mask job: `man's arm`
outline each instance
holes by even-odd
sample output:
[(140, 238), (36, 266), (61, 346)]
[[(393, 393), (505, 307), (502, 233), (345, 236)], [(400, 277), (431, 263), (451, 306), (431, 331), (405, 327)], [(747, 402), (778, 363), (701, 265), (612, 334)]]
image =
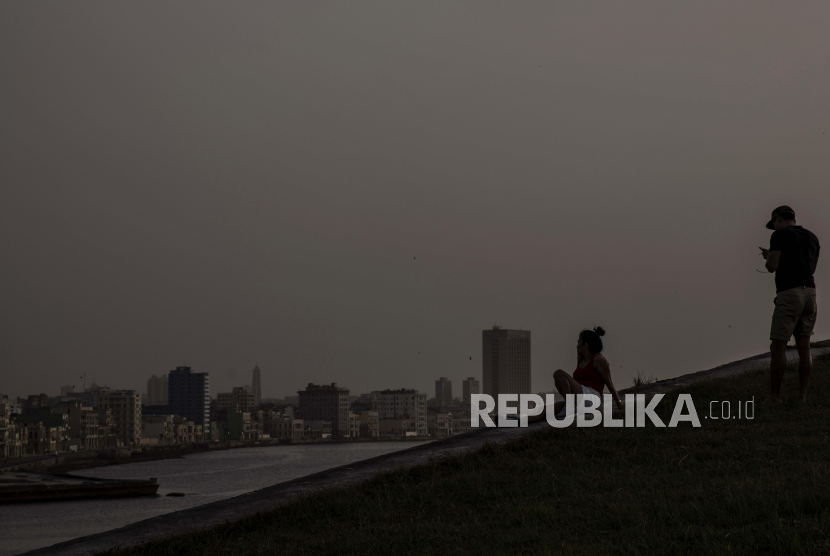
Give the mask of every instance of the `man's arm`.
[(817, 254), (813, 262), (813, 268), (812, 270), (813, 274), (815, 273), (819, 256)]
[(780, 259), (781, 251), (767, 251), (765, 257), (766, 261), (765, 266), (768, 272), (772, 273), (777, 270)]

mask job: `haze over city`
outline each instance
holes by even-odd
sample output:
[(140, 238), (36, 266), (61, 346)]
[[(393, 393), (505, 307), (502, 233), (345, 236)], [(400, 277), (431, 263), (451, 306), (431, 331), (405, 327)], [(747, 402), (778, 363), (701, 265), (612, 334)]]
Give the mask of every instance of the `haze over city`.
[[(777, 205), (792, 205), (798, 221), (822, 239), (830, 236), (826, 215), (830, 205), (830, 41), (827, 2), (572, 3), (432, 2), (410, 3), (219, 3), (184, 4), (87, 2), (50, 5), (6, 1), (0, 8), (0, 111), (0, 256), (4, 262), (0, 392), (14, 396), (57, 390), (82, 380), (143, 391), (149, 377), (185, 365), (210, 374), (212, 395), (249, 382), (255, 363), (262, 369), (263, 397), (290, 396), (308, 383), (338, 383), (358, 393), (387, 388), (414, 388), (432, 395), (436, 378), (482, 377), (481, 331), (495, 325), (532, 331), (532, 391), (552, 391), (554, 368), (573, 369), (578, 331), (600, 325), (616, 385), (627, 386), (637, 371), (663, 379), (766, 351), (775, 288), (757, 249), (770, 241), (764, 225)], [(830, 324), (818, 319), (816, 340), (830, 337)], [(828, 287), (826, 271), (818, 264), (817, 291)]]

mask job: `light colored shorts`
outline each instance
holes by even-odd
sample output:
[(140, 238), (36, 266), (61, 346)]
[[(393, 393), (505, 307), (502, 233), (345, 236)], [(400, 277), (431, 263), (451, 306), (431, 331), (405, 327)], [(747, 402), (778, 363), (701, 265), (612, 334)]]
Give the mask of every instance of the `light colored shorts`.
[[(603, 398), (601, 394), (591, 387), (586, 385), (582, 385), (582, 394), (585, 395), (591, 394), (598, 397), (600, 400), (600, 405)], [(569, 412), (567, 410), (567, 404), (554, 416), (558, 419), (563, 419), (570, 415), (574, 413), (573, 411)], [(592, 408), (592, 401), (588, 400), (585, 400), (585, 408)]]
[(775, 299), (775, 308), (772, 318), (770, 340), (788, 341), (793, 336), (812, 336), (817, 314), (816, 289), (802, 286), (786, 290), (778, 293)]

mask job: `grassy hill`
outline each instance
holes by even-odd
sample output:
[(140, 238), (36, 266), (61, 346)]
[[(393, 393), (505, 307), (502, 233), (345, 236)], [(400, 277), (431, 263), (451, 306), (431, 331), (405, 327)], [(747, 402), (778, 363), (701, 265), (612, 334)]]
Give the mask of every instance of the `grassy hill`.
[[(459, 554), (830, 554), (830, 359), (816, 360), (807, 406), (798, 406), (792, 401), (770, 409), (758, 406), (768, 390), (768, 370), (698, 383), (672, 392), (659, 406), (667, 423), (677, 393), (692, 393), (703, 427), (695, 429), (685, 422), (677, 428), (543, 428), (516, 441), (384, 474), (358, 486), (319, 492), (280, 509), (205, 531), (165, 539), (116, 553), (133, 555), (254, 554), (330, 555)], [(733, 408), (755, 396), (755, 419), (705, 420), (711, 400), (730, 400)], [(785, 377), (784, 396), (791, 401), (796, 397), (797, 375), (792, 367)]]

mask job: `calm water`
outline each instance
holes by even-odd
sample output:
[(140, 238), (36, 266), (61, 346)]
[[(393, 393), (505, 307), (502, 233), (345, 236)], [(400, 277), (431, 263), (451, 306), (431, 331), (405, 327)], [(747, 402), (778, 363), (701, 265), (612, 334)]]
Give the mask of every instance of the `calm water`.
[[(330, 468), (415, 446), (424, 442), (381, 442), (350, 444), (322, 444), (245, 448), (191, 455), (184, 458), (80, 470), (74, 474), (107, 479), (142, 479), (158, 477), (160, 497), (0, 505), (0, 556), (7, 556), (123, 526), (137, 521), (235, 496)], [(169, 492), (185, 492), (185, 497), (164, 497)]]

